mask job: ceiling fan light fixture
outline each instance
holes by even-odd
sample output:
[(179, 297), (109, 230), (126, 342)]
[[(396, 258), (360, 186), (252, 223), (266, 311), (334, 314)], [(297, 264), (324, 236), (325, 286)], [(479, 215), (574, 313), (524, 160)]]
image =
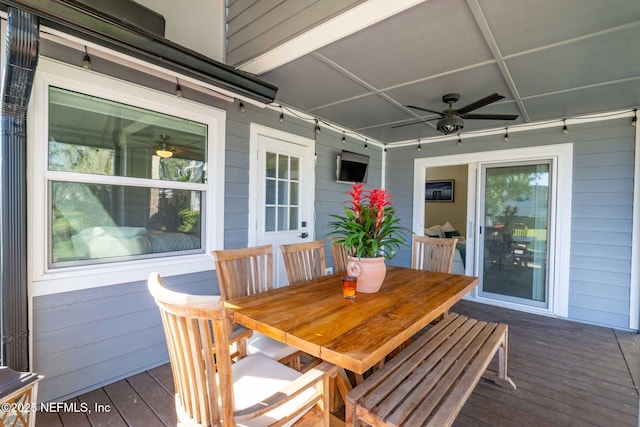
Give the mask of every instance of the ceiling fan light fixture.
[(167, 135), (162, 134), (160, 137), (163, 140), (162, 144), (158, 145), (155, 152), (157, 156), (158, 156), (162, 158), (169, 158), (173, 156), (174, 151), (171, 147), (167, 145), (167, 141), (170, 137)]
[(438, 121), (436, 126), (438, 131), (446, 135), (458, 132), (464, 128), (464, 121), (460, 117), (454, 116), (445, 117)]
[(173, 156), (173, 152), (171, 150), (164, 148), (159, 148), (156, 150), (156, 154), (160, 157), (165, 158), (169, 158)]

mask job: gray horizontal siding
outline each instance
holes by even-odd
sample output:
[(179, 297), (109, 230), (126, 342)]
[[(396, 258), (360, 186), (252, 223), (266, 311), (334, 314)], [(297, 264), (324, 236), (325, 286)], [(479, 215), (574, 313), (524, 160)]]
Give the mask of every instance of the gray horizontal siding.
[[(33, 319), (33, 361), (34, 371), (45, 376), (39, 387), (39, 401), (61, 400), (84, 392), (166, 362), (168, 357), (158, 310), (147, 290), (145, 282), (136, 282), (72, 292), (35, 297), (32, 301)], [(180, 291), (198, 294), (219, 294), (214, 271), (209, 271), (165, 279), (166, 286)]]
[(273, 46), (277, 46), (362, 2), (363, 0), (263, 0), (259, 1), (237, 1), (229, 2), (227, 13), (227, 63), (231, 65), (237, 65), (262, 53)]
[(585, 140), (574, 145), (574, 192), (572, 202), (572, 248), (570, 277), (569, 316), (573, 319), (623, 328), (628, 328), (631, 266), (631, 232), (633, 209), (633, 189), (635, 142), (627, 126), (610, 126), (600, 139), (585, 135)]

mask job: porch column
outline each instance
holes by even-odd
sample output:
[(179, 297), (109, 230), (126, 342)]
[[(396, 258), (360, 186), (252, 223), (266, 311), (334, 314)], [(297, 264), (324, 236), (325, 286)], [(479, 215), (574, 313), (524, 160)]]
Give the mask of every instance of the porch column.
[[(4, 85), (2, 96), (2, 134), (0, 145), (1, 198), (0, 203), (0, 307), (2, 332), (1, 353), (2, 364), (16, 371), (29, 371), (29, 347), (27, 277), (27, 266), (26, 167), (26, 125), (27, 107), (32, 87), (38, 56), (39, 21), (35, 15), (9, 6), (8, 13), (7, 46)], [(43, 236), (42, 242), (47, 242)]]

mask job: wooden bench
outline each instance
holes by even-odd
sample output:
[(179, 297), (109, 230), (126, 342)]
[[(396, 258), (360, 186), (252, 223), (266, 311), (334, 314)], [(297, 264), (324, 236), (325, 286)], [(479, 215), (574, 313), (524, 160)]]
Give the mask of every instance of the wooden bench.
[[(345, 413), (346, 426), (353, 426), (360, 422), (375, 426), (450, 426), (482, 376), (502, 386), (516, 387), (507, 374), (508, 325), (478, 321), (452, 312), (425, 333), (408, 347), (347, 394)], [(486, 370), (497, 351), (498, 355), (498, 372)]]

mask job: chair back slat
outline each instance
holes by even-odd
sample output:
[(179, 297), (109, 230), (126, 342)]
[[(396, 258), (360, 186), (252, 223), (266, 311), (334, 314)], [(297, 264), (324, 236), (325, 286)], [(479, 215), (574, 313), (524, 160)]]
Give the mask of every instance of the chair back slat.
[(310, 280), (324, 276), (326, 268), (325, 264), (324, 243), (321, 239), (317, 241), (307, 242), (297, 244), (281, 245), (280, 247), (282, 252), (289, 284)]
[(334, 272), (346, 272), (349, 260), (349, 254), (345, 247), (343, 242), (337, 242), (338, 238), (335, 238), (330, 241), (333, 260), (334, 266)]
[(175, 389), (177, 415), (180, 423), (187, 426), (196, 423), (203, 425), (219, 425), (233, 419), (234, 410), (233, 389), (231, 374), (231, 358), (228, 339), (229, 332), (222, 298), (218, 296), (190, 295), (177, 293), (164, 287), (158, 274), (153, 272), (148, 281), (148, 287), (160, 310), (168, 348)]
[(412, 268), (437, 272), (447, 273), (451, 273), (456, 246), (457, 242), (457, 238), (437, 238), (426, 236), (414, 236), (413, 241), (413, 247)]
[(254, 294), (273, 289), (273, 254), (271, 245), (264, 245), (255, 247), (213, 251), (220, 290), (223, 299), (230, 299)]

